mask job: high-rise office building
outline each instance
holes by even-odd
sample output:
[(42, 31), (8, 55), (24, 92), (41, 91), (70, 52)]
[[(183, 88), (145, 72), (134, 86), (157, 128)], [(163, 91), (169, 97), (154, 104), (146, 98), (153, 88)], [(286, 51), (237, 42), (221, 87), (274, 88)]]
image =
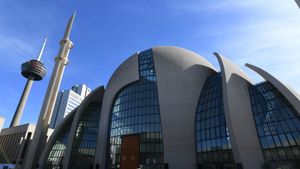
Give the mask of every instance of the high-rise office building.
[(82, 85), (75, 85), (69, 90), (63, 90), (59, 92), (57, 97), (53, 113), (52, 114), (50, 125), (50, 128), (55, 128), (62, 120), (65, 117), (80, 104), (85, 97), (90, 93), (90, 88), (89, 88), (84, 84), (80, 84)]

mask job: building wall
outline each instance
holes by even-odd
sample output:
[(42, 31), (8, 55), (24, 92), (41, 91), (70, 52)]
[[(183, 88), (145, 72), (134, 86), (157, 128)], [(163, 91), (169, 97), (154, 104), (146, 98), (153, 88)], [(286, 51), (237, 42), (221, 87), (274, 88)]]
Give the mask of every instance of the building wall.
[(16, 164), (18, 160), (19, 161), (22, 161), (23, 159), (24, 158), (18, 159), (20, 154), (22, 154), (23, 149), (25, 144), (28, 144), (28, 142), (31, 138), (35, 128), (35, 126), (30, 124), (24, 124), (26, 125), (22, 125), (14, 127), (3, 129), (0, 134), (0, 146), (1, 144), (0, 151), (1, 155), (0, 159), (0, 163), (9, 164)]
[[(14, 126), (16, 127), (7, 128), (3, 129), (0, 134), (0, 163), (5, 164), (15, 164), (17, 168), (22, 167), (21, 166), (26, 155), (29, 149), (30, 145), (35, 129), (35, 125), (31, 124), (23, 124), (25, 125)], [(51, 134), (52, 134), (53, 130), (51, 129), (47, 132), (48, 139)]]
[(135, 82), (139, 80), (138, 63), (138, 58), (137, 54), (134, 54), (134, 55), (130, 57), (118, 67), (111, 77), (108, 83), (105, 93), (104, 92), (103, 105), (101, 111), (101, 117), (99, 127), (99, 133), (97, 139), (97, 145), (95, 161), (95, 167), (99, 169), (106, 169), (106, 158), (108, 135), (108, 129), (111, 110), (111, 108), (114, 99), (120, 89), (129, 84)]
[[(152, 49), (153, 51), (153, 56), (157, 77), (157, 81), (159, 96), (159, 100), (161, 116), (162, 124), (164, 148), (164, 158), (166, 164), (167, 162), (171, 168), (195, 168), (196, 166), (194, 131), (194, 120), (197, 102), (201, 89), (207, 77), (215, 72), (213, 66), (196, 54), (185, 49), (173, 47), (157, 47)], [(125, 86), (138, 80), (139, 79), (138, 68), (137, 55), (135, 55), (124, 62), (116, 71), (111, 78), (106, 90), (102, 109), (102, 117), (100, 121), (100, 130), (98, 140), (98, 146), (96, 158), (96, 163), (101, 169), (105, 168), (106, 153), (109, 118), (113, 101), (118, 91)]]
[[(157, 80), (153, 58), (153, 53), (151, 48), (138, 54), (140, 80), (123, 87), (118, 93), (114, 100), (111, 110), (111, 115), (109, 129), (109, 145), (110, 149), (108, 157), (108, 164), (107, 168), (112, 168), (130, 163), (127, 157), (133, 156), (139, 158), (139, 161), (133, 164), (136, 168), (140, 167), (147, 168), (157, 168), (164, 165), (163, 158), (163, 146), (160, 114), (158, 97)], [(137, 145), (132, 144), (130, 146), (141, 147), (137, 154), (131, 155), (123, 151), (130, 149), (123, 146), (123, 141), (130, 137), (128, 135), (135, 135), (138, 139), (139, 144)]]
[[(217, 74), (214, 67), (204, 59), (198, 55), (185, 49), (174, 47), (152, 47), (155, 71), (156, 75), (160, 115), (162, 128), (164, 164), (168, 164), (170, 169), (183, 169), (181, 168), (195, 169), (197, 164), (196, 155), (196, 123), (197, 103), (206, 80), (210, 77)], [(234, 162), (239, 164), (245, 169), (262, 169), (265, 162), (260, 145), (252, 113), (251, 105), (248, 87), (252, 85), (251, 80), (236, 66), (223, 56), (217, 54), (221, 69), (222, 90), (224, 109), (224, 113), (230, 139)], [(139, 52), (130, 57), (118, 67), (111, 77), (104, 94), (98, 131), (94, 168), (99, 169), (107, 169), (107, 159), (109, 150), (110, 119), (115, 98), (118, 96), (119, 92), (128, 87), (139, 82), (142, 78), (139, 74)], [(83, 102), (74, 118), (63, 163), (65, 168), (71, 167), (69, 159), (72, 155), (72, 147), (75, 141), (74, 136), (78, 129), (78, 124), (87, 105), (88, 101)], [(216, 163), (214, 160), (210, 163)], [(55, 136), (51, 140), (55, 140)], [(48, 146), (47, 151), (50, 151)]]
[(207, 77), (215, 73), (215, 68), (208, 62), (200, 56), (192, 52), (185, 49), (174, 47), (154, 47), (153, 52), (154, 61), (157, 77), (157, 81), (162, 128), (164, 151), (164, 162), (168, 164), (170, 168), (175, 169), (190, 168), (188, 169), (196, 168), (195, 133), (194, 127), (197, 102), (201, 91)]
[(243, 71), (226, 58), (216, 53), (215, 54), (220, 64), (221, 70), (222, 79), (223, 95), (224, 108), (225, 112), (225, 117), (231, 141), (234, 159), (236, 163), (241, 163), (244, 169), (252, 169), (254, 168), (259, 169), (263, 167), (264, 161), (263, 155), (260, 146), (254, 123), (253, 117), (251, 113), (251, 106), (249, 93), (247, 88), (251, 85), (251, 81)]

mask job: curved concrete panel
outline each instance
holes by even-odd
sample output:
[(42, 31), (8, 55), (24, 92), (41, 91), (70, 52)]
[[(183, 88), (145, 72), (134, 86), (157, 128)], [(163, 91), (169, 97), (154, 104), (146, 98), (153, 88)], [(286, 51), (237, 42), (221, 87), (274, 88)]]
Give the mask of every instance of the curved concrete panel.
[(172, 47), (153, 47), (153, 56), (157, 80), (159, 102), (161, 118), (162, 129), (164, 149), (164, 162), (168, 164), (171, 169), (196, 169), (196, 158), (195, 123), (195, 117), (199, 97), (203, 86), (208, 76), (210, 76), (216, 73), (215, 68), (210, 63), (200, 56), (192, 52), (182, 48)]
[(47, 143), (44, 148), (39, 160), (40, 168), (44, 166), (45, 166), (46, 163), (50, 152), (57, 139), (57, 138), (60, 134), (64, 128), (66, 124), (70, 121), (74, 119), (74, 115), (76, 114), (77, 109), (76, 109), (71, 112), (61, 121), (52, 134), (49, 139)]
[[(68, 145), (66, 150), (65, 157), (63, 162), (63, 166), (69, 166), (70, 159), (71, 155), (72, 147), (74, 140), (75, 137), (74, 136), (76, 132), (79, 121), (81, 117), (85, 111), (86, 107), (88, 106), (90, 102), (97, 101), (101, 102), (103, 99), (103, 95), (104, 97), (105, 90), (103, 86), (100, 86), (91, 92), (82, 102), (79, 106), (74, 117), (70, 131), (70, 133), (68, 139)], [(102, 112), (99, 112), (99, 116), (101, 113)]]
[(221, 69), (223, 96), (224, 107), (226, 123), (229, 131), (234, 159), (236, 163), (242, 163), (244, 169), (263, 169), (264, 160), (257, 134), (251, 108), (250, 98), (248, 90), (249, 85), (251, 85), (251, 81), (243, 71), (238, 67), (231, 62), (226, 58), (217, 53), (214, 53), (218, 60), (221, 68)]
[(100, 120), (98, 136), (97, 141), (97, 147), (96, 151), (95, 164), (98, 167), (96, 168), (105, 169), (107, 146), (109, 120), (110, 118), (111, 107), (113, 103), (113, 101), (116, 95), (120, 89), (129, 84), (139, 80), (138, 61), (138, 56), (139, 55), (135, 54), (134, 55), (130, 57), (118, 67), (119, 68), (115, 71), (110, 79), (105, 92), (103, 100), (103, 105), (101, 111), (101, 116)]
[(295, 91), (291, 88), (283, 83), (267, 72), (260, 68), (253, 65), (247, 63), (245, 66), (251, 69), (257, 73), (267, 81), (268, 81), (276, 87), (284, 96), (293, 106), (297, 111), (300, 115), (300, 95)]

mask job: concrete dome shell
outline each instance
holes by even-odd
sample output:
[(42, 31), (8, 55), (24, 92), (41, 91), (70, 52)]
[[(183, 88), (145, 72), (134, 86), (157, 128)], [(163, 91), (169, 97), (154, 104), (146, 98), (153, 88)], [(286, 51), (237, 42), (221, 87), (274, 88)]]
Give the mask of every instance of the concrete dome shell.
[(153, 55), (154, 59), (159, 56), (160, 57), (164, 57), (165, 59), (165, 61), (167, 61), (175, 66), (178, 66), (183, 68), (189, 64), (193, 63), (194, 64), (202, 65), (215, 71), (216, 70), (212, 64), (208, 62), (205, 58), (190, 50), (184, 48), (172, 46), (158, 46), (152, 48), (153, 52)]
[[(199, 97), (207, 77), (216, 74), (216, 69), (205, 59), (192, 51), (182, 48), (171, 46), (159, 46), (151, 48), (157, 81), (158, 94), (161, 118), (164, 147), (164, 156), (165, 162), (170, 164), (171, 167), (175, 169), (184, 168), (194, 168), (196, 162), (194, 129), (195, 113)], [(128, 85), (139, 80), (139, 72), (138, 53), (131, 56), (118, 67), (109, 80), (103, 100), (103, 106), (101, 112), (101, 116), (99, 130), (99, 134), (98, 138), (96, 159), (98, 159), (101, 169), (105, 168), (106, 150), (107, 146), (106, 146), (109, 129), (111, 107), (118, 92)], [(181, 161), (177, 159), (185, 159)]]
[(250, 79), (240, 68), (225, 57), (217, 53), (214, 53), (217, 58), (221, 68), (222, 86), (223, 98), (224, 112), (229, 135), (230, 135), (231, 144), (233, 152), (233, 156), (236, 163), (242, 163), (244, 168), (260, 168), (264, 162), (263, 154), (260, 150), (260, 145), (258, 137), (249, 137), (257, 134), (253, 116), (248, 112), (252, 111), (248, 88), (252, 83)]
[(257, 73), (267, 81), (273, 84), (284, 96), (294, 107), (300, 115), (300, 95), (293, 89), (276, 78), (266, 71), (258, 67), (247, 63), (245, 66), (251, 69)]
[[(206, 67), (215, 71), (216, 71), (215, 67), (204, 58), (196, 53), (184, 48), (172, 46), (158, 46), (153, 48), (152, 47), (154, 60), (157, 56), (162, 57), (164, 57), (165, 62), (169, 62), (169, 63), (179, 67), (184, 68), (191, 63), (205, 66)], [(132, 68), (138, 67), (138, 61), (137, 54), (139, 53), (136, 53), (132, 55), (122, 63), (119, 66), (115, 71), (111, 77), (107, 86), (109, 86), (110, 83), (114, 83), (115, 80), (119, 80), (121, 79), (117, 77), (121, 76), (119, 75), (126, 76), (128, 75), (133, 76), (132, 79), (138, 80), (138, 71), (134, 71)]]

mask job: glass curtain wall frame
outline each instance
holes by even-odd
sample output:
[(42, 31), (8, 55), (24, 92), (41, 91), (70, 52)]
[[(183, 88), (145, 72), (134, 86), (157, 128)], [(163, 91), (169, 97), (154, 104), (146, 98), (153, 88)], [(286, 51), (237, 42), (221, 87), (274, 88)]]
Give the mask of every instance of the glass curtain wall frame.
[[(74, 117), (74, 115), (72, 115), (72, 116), (68, 121), (58, 136), (57, 139), (51, 149), (44, 167), (44, 169), (62, 169), (63, 167), (63, 162), (66, 149), (68, 143), (68, 139), (70, 130)], [(75, 109), (74, 111), (76, 111)]]
[(80, 118), (77, 126), (71, 151), (70, 159), (69, 164), (69, 169), (82, 169), (84, 168), (88, 169), (93, 167), (95, 155), (97, 138), (100, 118), (102, 103), (103, 102), (90, 102), (85, 109)]
[(158, 94), (155, 71), (152, 53), (151, 49), (142, 52), (138, 54), (139, 72), (140, 80), (126, 86), (120, 90), (114, 100), (111, 111), (111, 115), (109, 131), (109, 151), (107, 157), (108, 168), (113, 169), (118, 169), (120, 168), (122, 136), (130, 135), (139, 135), (140, 139), (140, 152), (139, 156), (141, 169), (163, 169), (163, 145), (160, 116)]
[(295, 109), (281, 93), (269, 82), (264, 82), (253, 86), (249, 86), (249, 94), (250, 94), (252, 110), (255, 121), (256, 127), (260, 142), (265, 158), (266, 162), (293, 161), (300, 161), (300, 118), (299, 114)]
[(234, 164), (234, 160), (231, 147), (230, 139), (227, 126), (226, 125), (224, 110), (223, 101), (222, 82), (221, 75), (219, 72), (218, 74), (208, 77), (203, 87), (198, 103), (196, 114), (196, 123), (195, 127), (196, 133), (196, 138), (197, 158), (198, 164), (213, 165), (222, 165), (226, 163), (230, 164)]

